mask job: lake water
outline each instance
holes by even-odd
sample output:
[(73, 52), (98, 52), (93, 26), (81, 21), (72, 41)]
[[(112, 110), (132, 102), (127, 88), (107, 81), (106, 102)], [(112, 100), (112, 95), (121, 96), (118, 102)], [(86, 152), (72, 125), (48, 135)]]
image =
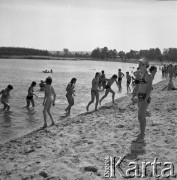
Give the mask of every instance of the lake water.
[[(60, 121), (62, 116), (65, 112), (64, 111), (68, 104), (65, 96), (66, 92), (65, 90), (68, 83), (73, 77), (77, 77), (77, 82), (75, 88), (76, 92), (75, 95), (75, 104), (71, 111), (72, 116), (73, 116), (86, 111), (85, 108), (90, 100), (90, 96), (91, 82), (96, 72), (101, 72), (101, 70), (105, 70), (106, 77), (109, 78), (114, 74), (117, 74), (119, 68), (121, 68), (123, 73), (127, 71), (131, 72), (136, 70), (138, 64), (124, 63), (119, 62), (91, 61), (86, 61), (52, 60), (42, 60), (4, 59), (0, 59), (0, 90), (6, 88), (8, 84), (12, 84), (14, 88), (11, 92), (10, 104), (11, 106), (10, 112), (6, 112), (2, 111), (3, 106), (4, 105), (0, 104), (0, 144), (6, 141), (31, 131), (43, 125), (43, 116), (42, 112), (43, 108), (42, 104), (44, 95), (43, 92), (39, 91), (39, 84), (41, 80), (45, 80), (49, 75), (54, 79), (52, 84), (54, 88), (57, 95), (56, 104), (51, 110), (55, 122)], [(35, 93), (40, 97), (38, 98), (34, 97), (35, 103), (35, 109), (30, 108), (30, 109), (25, 108), (26, 104), (26, 99), (27, 91), (32, 81), (36, 81)], [(124, 76), (122, 83), (123, 88), (121, 94), (118, 89), (115, 83), (112, 88), (116, 93), (115, 98), (118, 98), (126, 94), (126, 79)], [(154, 84), (162, 80), (161, 72), (158, 71), (154, 80)], [(54, 73), (53, 74), (45, 74), (41, 72), (47, 69), (48, 70), (52, 69)], [(102, 104), (111, 101), (111, 94), (109, 94), (107, 98), (102, 101)], [(90, 110), (94, 110), (94, 104), (90, 105)], [(104, 96), (104, 92), (100, 92), (100, 97)], [(48, 117), (48, 126), (51, 123)]]

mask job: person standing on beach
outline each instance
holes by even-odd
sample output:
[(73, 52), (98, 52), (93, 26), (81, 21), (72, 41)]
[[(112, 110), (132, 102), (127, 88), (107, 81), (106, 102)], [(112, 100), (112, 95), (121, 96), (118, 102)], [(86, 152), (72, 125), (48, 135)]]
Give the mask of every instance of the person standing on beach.
[(99, 99), (99, 89), (98, 91), (99, 85), (100, 73), (98, 72), (96, 72), (95, 76), (92, 81), (91, 96), (91, 100), (86, 107), (86, 110), (89, 111), (89, 107), (94, 101), (96, 97), (95, 110), (96, 112), (97, 110)]
[(54, 107), (55, 103), (56, 95), (53, 87), (51, 86), (52, 82), (52, 78), (50, 76), (46, 78), (45, 93), (43, 104), (44, 108), (43, 111), (44, 119), (44, 123), (43, 128), (46, 128), (47, 126), (47, 112), (52, 122), (51, 126), (52, 125), (54, 125), (55, 124), (53, 120), (53, 118), (50, 112), (51, 107), (52, 103)]
[(13, 86), (12, 85), (8, 85), (6, 89), (3, 89), (0, 93), (1, 94), (2, 94), (1, 98), (1, 102), (4, 106), (4, 110), (7, 110), (7, 112), (10, 108), (10, 106), (8, 102), (10, 98), (10, 92), (13, 88)]
[(152, 88), (152, 84), (153, 78), (151, 74), (149, 73), (148, 73), (147, 69), (149, 66), (149, 65), (148, 61), (144, 58), (143, 58), (139, 60), (139, 64), (140, 70), (142, 73), (141, 77), (139, 81), (140, 81), (138, 92), (138, 118), (140, 126), (140, 132), (136, 139), (133, 142), (143, 143), (144, 141), (145, 134), (146, 120), (146, 111), (148, 104), (149, 102), (150, 104), (150, 95)]
[(34, 101), (33, 96), (34, 94), (37, 98), (38, 96), (32, 92), (34, 92), (34, 87), (36, 86), (36, 82), (34, 80), (31, 84), (31, 85), (28, 89), (28, 94), (26, 98), (27, 106), (25, 107), (29, 108), (30, 104), (30, 102), (31, 102), (33, 109), (34, 107)]
[(131, 79), (131, 75), (130, 77), (129, 72), (126, 72), (127, 84), (127, 92), (128, 94), (131, 90), (130, 87)]
[(121, 71), (121, 69), (118, 69), (118, 87), (120, 92), (122, 89), (122, 85), (121, 87), (122, 82), (122, 78), (125, 76)]
[(99, 102), (101, 106), (101, 102), (106, 96), (107, 98), (107, 96), (109, 93), (110, 91), (112, 94), (112, 103), (114, 103), (115, 92), (111, 89), (112, 84), (113, 84), (115, 81), (118, 87), (117, 77), (118, 76), (114, 74), (110, 79), (105, 79), (108, 81), (106, 86), (105, 89), (106, 87), (105, 95), (101, 98)]
[(67, 99), (69, 104), (67, 108), (65, 110), (68, 116), (70, 115), (70, 112), (71, 108), (74, 104), (74, 100), (73, 96), (75, 96), (74, 91), (75, 93), (74, 87), (75, 89), (75, 84), (77, 80), (76, 78), (72, 78), (70, 82), (68, 84), (66, 90), (67, 91), (66, 96)]

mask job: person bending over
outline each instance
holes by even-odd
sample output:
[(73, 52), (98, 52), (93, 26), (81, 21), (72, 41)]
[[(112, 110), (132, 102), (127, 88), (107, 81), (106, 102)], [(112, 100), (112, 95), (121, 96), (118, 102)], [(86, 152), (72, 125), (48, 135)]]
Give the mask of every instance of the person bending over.
[(112, 84), (113, 84), (115, 81), (118, 87), (117, 77), (118, 76), (114, 74), (110, 79), (105, 79), (107, 80), (107, 84), (105, 88), (106, 88), (105, 95), (101, 98), (99, 102), (101, 106), (101, 104), (102, 100), (106, 97), (108, 97), (106, 96), (110, 93), (108, 92), (112, 93), (112, 103), (114, 103), (115, 92), (111, 89)]

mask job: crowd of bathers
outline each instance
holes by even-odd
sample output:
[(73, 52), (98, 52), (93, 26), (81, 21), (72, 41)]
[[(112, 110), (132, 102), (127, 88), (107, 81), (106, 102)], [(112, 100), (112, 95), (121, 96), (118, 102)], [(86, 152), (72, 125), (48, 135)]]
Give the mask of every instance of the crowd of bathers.
[[(149, 67), (149, 63), (146, 58), (139, 59), (139, 65), (136, 70), (133, 74), (133, 76), (130, 76), (129, 72), (126, 72), (126, 79), (127, 93), (131, 92), (130, 83), (133, 87), (131, 100), (133, 104), (138, 102), (138, 118), (140, 125), (140, 133), (134, 141), (139, 143), (144, 142), (146, 122), (146, 110), (148, 106), (151, 101), (151, 91), (153, 90), (152, 85), (154, 77), (157, 71), (157, 67), (153, 66)], [(96, 73), (92, 80), (91, 85), (91, 101), (87, 104), (86, 109), (88, 112), (90, 106), (96, 99), (94, 111), (98, 111), (98, 103), (101, 107), (101, 103), (107, 96), (110, 92), (112, 95), (112, 103), (115, 103), (114, 97), (115, 99), (115, 93), (111, 86), (116, 83), (118, 90), (118, 92), (122, 90), (122, 80), (125, 75), (119, 68), (117, 74), (113, 74), (111, 78), (107, 78), (103, 69), (101, 72), (96, 72)], [(52, 79), (49, 75), (45, 81), (41, 81), (40, 86), (44, 92), (44, 98), (43, 102), (44, 110), (43, 108), (44, 123), (43, 128), (47, 128), (47, 113), (51, 120), (53, 126), (55, 123), (52, 116), (50, 110), (52, 105), (55, 105), (56, 94), (54, 89), (52, 85)], [(66, 96), (68, 103), (68, 105), (65, 110), (66, 112), (66, 116), (70, 116), (71, 108), (74, 104), (75, 86), (77, 80), (74, 76), (67, 85), (66, 90)], [(8, 85), (7, 88), (1, 91), (0, 94), (2, 94), (1, 98), (1, 102), (4, 106), (4, 110), (9, 110), (10, 108), (8, 101), (10, 97), (10, 92), (13, 88), (13, 85)], [(28, 89), (28, 93), (26, 99), (27, 104), (27, 108), (29, 108), (31, 103), (34, 108), (34, 101), (33, 96), (38, 96), (34, 92), (34, 88), (37, 82), (33, 81)], [(162, 67), (162, 73), (164, 73), (164, 69), (168, 68), (168, 72), (165, 71), (169, 77), (170, 81), (172, 81), (172, 77), (174, 77), (174, 70), (175, 68), (171, 65)], [(100, 98), (100, 92), (105, 91), (104, 95)]]

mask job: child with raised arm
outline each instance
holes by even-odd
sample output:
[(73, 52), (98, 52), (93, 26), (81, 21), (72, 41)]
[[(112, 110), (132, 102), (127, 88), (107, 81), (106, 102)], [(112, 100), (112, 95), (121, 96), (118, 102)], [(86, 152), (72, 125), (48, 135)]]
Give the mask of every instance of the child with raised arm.
[(101, 98), (99, 102), (101, 106), (101, 102), (106, 96), (107, 98), (107, 96), (109, 93), (110, 91), (112, 94), (112, 103), (114, 103), (115, 92), (111, 89), (112, 84), (113, 84), (115, 81), (118, 87), (117, 77), (118, 76), (114, 74), (110, 79), (105, 79), (108, 81), (106, 86), (105, 89), (106, 87), (105, 95)]
[(36, 86), (36, 82), (34, 80), (31, 84), (31, 85), (28, 89), (28, 94), (26, 98), (27, 106), (28, 109), (30, 105), (30, 101), (31, 102), (33, 109), (34, 107), (34, 102), (33, 95), (36, 95), (34, 96), (39, 97), (35, 94), (34, 93), (34, 87)]
[(67, 91), (66, 96), (67, 99), (69, 104), (67, 108), (65, 110), (68, 116), (70, 115), (70, 112), (71, 108), (74, 104), (74, 100), (73, 96), (75, 96), (74, 91), (75, 93), (74, 87), (75, 89), (75, 84), (77, 80), (76, 78), (72, 78), (70, 82), (68, 84), (66, 90)]
[(46, 128), (47, 126), (47, 112), (52, 122), (51, 126), (52, 125), (54, 125), (55, 124), (53, 120), (53, 118), (50, 112), (51, 107), (52, 103), (54, 107), (55, 103), (56, 95), (54, 89), (51, 85), (52, 83), (52, 79), (51, 77), (47, 77), (46, 80), (45, 90), (45, 94), (43, 104), (44, 108), (43, 111), (44, 119), (44, 123), (43, 128)]
[(10, 92), (13, 88), (13, 86), (12, 85), (8, 85), (6, 89), (3, 89), (0, 93), (1, 94), (2, 94), (1, 98), (1, 102), (4, 106), (4, 110), (9, 110), (10, 108), (10, 106), (8, 102), (10, 97)]

